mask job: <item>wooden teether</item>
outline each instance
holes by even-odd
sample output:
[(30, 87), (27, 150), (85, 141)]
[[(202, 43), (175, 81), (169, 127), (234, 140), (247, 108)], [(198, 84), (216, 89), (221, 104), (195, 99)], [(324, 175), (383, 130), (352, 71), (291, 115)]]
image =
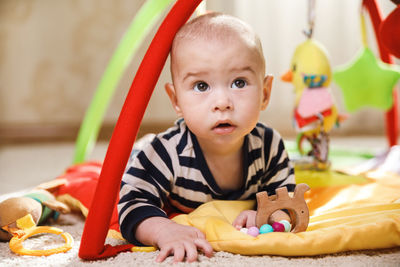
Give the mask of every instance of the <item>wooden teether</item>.
[(306, 230), (309, 222), (309, 210), (304, 198), (304, 193), (311, 188), (306, 184), (298, 184), (295, 189), (293, 197), (290, 197), (288, 194), (287, 188), (283, 187), (276, 189), (276, 195), (268, 196), (267, 192), (263, 191), (256, 194), (257, 202), (256, 226), (259, 228), (264, 224), (268, 223), (268, 219), (272, 213), (278, 210), (287, 209), (289, 213), (291, 220), (292, 228), (291, 232), (295, 233), (300, 232)]

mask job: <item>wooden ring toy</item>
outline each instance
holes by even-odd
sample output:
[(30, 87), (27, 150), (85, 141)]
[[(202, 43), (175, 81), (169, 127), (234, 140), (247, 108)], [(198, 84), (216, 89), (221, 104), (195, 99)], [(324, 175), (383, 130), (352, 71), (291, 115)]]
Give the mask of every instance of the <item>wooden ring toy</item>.
[(302, 183), (297, 185), (295, 189), (293, 197), (290, 197), (286, 187), (283, 187), (276, 189), (276, 195), (268, 196), (267, 192), (263, 191), (256, 194), (257, 202), (256, 227), (260, 228), (263, 225), (267, 223), (269, 218), (273, 212), (284, 209), (288, 210), (291, 220), (292, 228), (291, 232), (295, 233), (305, 231), (307, 228), (309, 221), (309, 210), (304, 198), (304, 193), (311, 188), (306, 184)]

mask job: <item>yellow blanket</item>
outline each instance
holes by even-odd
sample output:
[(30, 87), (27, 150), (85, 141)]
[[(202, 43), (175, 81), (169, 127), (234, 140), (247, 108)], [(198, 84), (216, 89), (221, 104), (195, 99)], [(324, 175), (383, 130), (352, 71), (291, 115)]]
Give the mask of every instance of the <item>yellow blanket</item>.
[[(207, 239), (216, 251), (224, 251), (246, 255), (263, 255), (261, 254), (293, 256), (318, 255), (353, 250), (387, 248), (400, 246), (400, 176), (388, 176), (378, 180), (354, 178), (357, 184), (351, 184), (351, 180), (332, 185), (317, 183), (313, 180), (308, 183), (313, 185), (311, 190), (305, 195), (311, 214), (310, 223), (306, 232), (298, 233), (282, 233), (276, 232), (252, 237), (237, 230), (232, 226), (232, 222), (241, 211), (254, 207), (254, 201), (215, 201), (204, 204), (188, 215), (180, 215), (174, 218), (176, 222), (186, 225), (190, 225), (198, 228), (206, 234)], [(296, 172), (296, 178), (306, 183), (306, 179)]]

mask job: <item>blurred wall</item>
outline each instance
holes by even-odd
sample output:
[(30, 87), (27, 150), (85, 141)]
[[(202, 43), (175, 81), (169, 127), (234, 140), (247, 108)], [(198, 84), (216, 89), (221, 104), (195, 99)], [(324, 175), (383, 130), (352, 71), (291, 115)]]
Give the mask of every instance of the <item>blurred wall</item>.
[[(0, 0), (0, 130), (5, 137), (12, 135), (56, 135), (62, 133), (54, 129), (61, 129), (75, 134), (111, 56), (132, 18), (145, 0)], [(254, 27), (261, 38), (267, 63), (267, 72), (273, 74), (275, 78), (270, 106), (262, 113), (261, 120), (276, 128), (285, 135), (294, 135), (292, 124), (292, 113), (294, 97), (292, 86), (279, 80), (279, 76), (287, 70), (295, 47), (306, 39), (302, 32), (307, 26), (307, 0), (207, 0), (207, 9), (229, 13), (239, 17)], [(332, 67), (343, 64), (351, 60), (361, 46), (361, 38), (359, 22), (360, 0), (316, 0), (316, 20), (314, 37), (325, 45), (330, 54)], [(166, 64), (145, 115), (142, 125), (170, 125), (176, 117), (164, 90), (164, 84), (170, 80), (168, 64)], [(333, 134), (384, 134), (384, 112), (368, 108), (352, 114), (348, 120)], [(122, 78), (105, 118), (104, 124), (112, 128), (117, 119), (125, 97), (136, 71), (156, 29), (155, 28), (140, 49)], [(345, 112), (341, 91), (336, 85), (332, 83), (332, 89), (340, 111)], [(379, 1), (385, 17), (395, 6), (388, 0)], [(376, 46), (371, 25), (368, 23), (369, 44), (376, 52)]]

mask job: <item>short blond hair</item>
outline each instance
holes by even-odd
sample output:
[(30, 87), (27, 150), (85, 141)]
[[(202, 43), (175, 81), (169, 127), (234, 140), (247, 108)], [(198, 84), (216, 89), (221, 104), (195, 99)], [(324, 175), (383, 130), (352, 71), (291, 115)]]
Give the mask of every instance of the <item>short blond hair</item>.
[(174, 56), (177, 52), (181, 43), (186, 40), (196, 40), (200, 39), (207, 40), (233, 41), (239, 38), (247, 44), (249, 48), (254, 49), (259, 59), (264, 75), (265, 73), (265, 62), (261, 42), (258, 36), (250, 26), (238, 18), (228, 15), (216, 12), (212, 12), (196, 17), (181, 27), (181, 28), (177, 33), (173, 41), (171, 51), (171, 73), (173, 76), (173, 67), (175, 58)]

